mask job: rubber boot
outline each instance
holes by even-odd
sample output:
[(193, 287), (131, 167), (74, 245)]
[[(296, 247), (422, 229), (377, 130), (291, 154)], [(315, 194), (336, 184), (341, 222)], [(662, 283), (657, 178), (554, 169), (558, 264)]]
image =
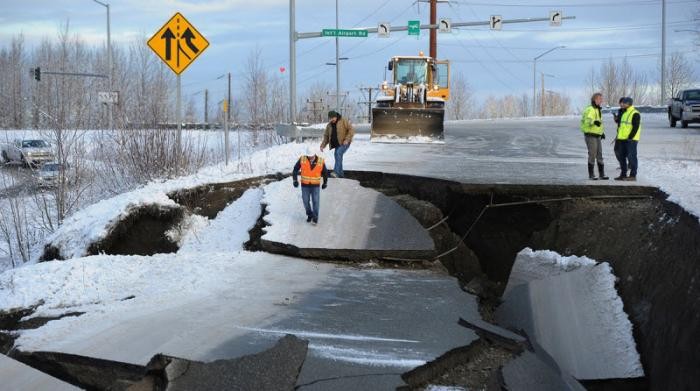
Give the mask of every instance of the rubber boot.
[(605, 175), (604, 168), (604, 164), (600, 163), (598, 163), (598, 165), (599, 179), (604, 180), (608, 180), (609, 178), (609, 177)]
[(592, 164), (588, 164), (588, 168), (589, 178), (591, 180), (596, 180), (599, 178), (595, 177), (594, 170), (594, 165)]

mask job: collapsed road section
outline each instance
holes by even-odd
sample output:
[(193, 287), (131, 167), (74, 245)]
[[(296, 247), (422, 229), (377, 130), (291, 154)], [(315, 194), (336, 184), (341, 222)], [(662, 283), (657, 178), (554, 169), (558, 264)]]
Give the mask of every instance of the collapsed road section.
[[(177, 248), (167, 253), (144, 256), (98, 255), (36, 265), (50, 282), (51, 294), (31, 293), (45, 299), (28, 318), (62, 311), (86, 314), (54, 320), (34, 330), (15, 330), (15, 347), (25, 351), (54, 351), (142, 365), (157, 353), (205, 362), (260, 352), (272, 346), (279, 337), (288, 333), (309, 340), (309, 350), (295, 387), (302, 389), (390, 389), (401, 386), (419, 390), (432, 385), (511, 388), (532, 373), (541, 373), (548, 386), (579, 389), (578, 381), (591, 390), (621, 384), (631, 389), (692, 389), (698, 386), (693, 374), (700, 360), (683, 342), (699, 340), (700, 324), (692, 314), (700, 313), (697, 256), (700, 252), (698, 220), (671, 202), (659, 190), (647, 187), (488, 185), (471, 185), (435, 179), (367, 172), (349, 172), (345, 181), (331, 179), (329, 189), (362, 191), (363, 197), (346, 197), (342, 208), (332, 201), (347, 194), (322, 193), (322, 222), (314, 228), (305, 222), (301, 201), (288, 180), (250, 181), (250, 190), (229, 183), (170, 194), (176, 202), (168, 208), (182, 208), (182, 218), (158, 227)], [(334, 229), (337, 220), (323, 216), (323, 211), (356, 213), (344, 229), (363, 236), (354, 256), (348, 256), (349, 246), (338, 244), (314, 248), (287, 244), (265, 249), (265, 235), (286, 224), (289, 231)], [(391, 226), (376, 225), (378, 211), (367, 199), (391, 205), (396, 232), (415, 240), (384, 248), (394, 252), (363, 252), (373, 232), (391, 238)], [(78, 282), (87, 269), (89, 277), (111, 272), (110, 279), (93, 281), (95, 294)], [(33, 276), (20, 270), (13, 274), (12, 284), (19, 285)], [(581, 320), (590, 333), (577, 333), (569, 322)], [(198, 191), (223, 202), (198, 203)], [(543, 250), (551, 250), (557, 262), (542, 263)], [(138, 229), (140, 217), (121, 219)], [(544, 307), (529, 297), (544, 297), (551, 302)], [(473, 327), (469, 331), (456, 323), (462, 318)], [(78, 299), (71, 296), (70, 288), (84, 292)], [(595, 342), (604, 345), (580, 355)], [(245, 239), (254, 252), (242, 250)], [(313, 248), (314, 254), (301, 254), (303, 248)], [(600, 335), (594, 329), (619, 331)], [(129, 254), (130, 248), (120, 248), (120, 254)], [(406, 250), (418, 252), (407, 258)]]

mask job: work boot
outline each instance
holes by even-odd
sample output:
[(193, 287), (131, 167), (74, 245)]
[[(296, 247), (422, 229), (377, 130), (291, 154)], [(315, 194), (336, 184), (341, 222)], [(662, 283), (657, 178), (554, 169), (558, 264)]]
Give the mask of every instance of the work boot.
[(309, 223), (311, 222), (313, 218), (312, 216), (308, 216), (306, 222)]
[(317, 218), (313, 218), (312, 223), (312, 225), (316, 225), (318, 224), (318, 220)]
[(623, 174), (622, 174), (619, 176), (614, 178), (614, 180), (619, 181), (624, 181), (628, 178)]
[(609, 178), (609, 177), (605, 175), (604, 168), (604, 164), (600, 163), (598, 165), (599, 179), (604, 180), (608, 180)]
[(599, 179), (595, 177), (594, 170), (594, 165), (592, 164), (588, 164), (588, 168), (589, 178), (591, 180), (596, 180)]
[(626, 181), (636, 181), (636, 176), (629, 176), (624, 179)]

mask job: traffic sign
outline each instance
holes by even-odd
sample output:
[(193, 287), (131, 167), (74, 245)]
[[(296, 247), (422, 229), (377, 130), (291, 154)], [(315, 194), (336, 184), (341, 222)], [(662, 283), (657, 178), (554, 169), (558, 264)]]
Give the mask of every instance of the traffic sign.
[(562, 19), (563, 13), (560, 11), (550, 11), (550, 15), (549, 18), (550, 22), (550, 26), (561, 26), (562, 24)]
[(412, 21), (408, 21), (408, 34), (409, 36), (413, 35), (418, 36), (420, 35), (420, 21), (416, 20), (410, 20)]
[(148, 46), (170, 67), (172, 71), (179, 75), (209, 46), (209, 42), (205, 38), (183, 15), (178, 12), (159, 29), (148, 42)]
[(502, 28), (502, 22), (503, 20), (501, 15), (492, 15), (490, 18), (490, 28), (494, 30), (501, 30)]
[(440, 19), (438, 24), (439, 26), (439, 31), (442, 33), (451, 33), (452, 24), (451, 23), (451, 19), (447, 18), (442, 18), (444, 19)]
[(391, 28), (391, 24), (388, 22), (381, 22), (378, 24), (377, 33), (378, 37), (384, 38), (388, 38), (390, 36)]
[(322, 36), (325, 37), (368, 37), (368, 30), (355, 29), (347, 30), (349, 29), (322, 29)]
[(110, 91), (99, 91), (98, 94), (98, 102), (104, 104), (118, 104), (119, 100), (119, 93), (116, 91), (108, 92)]

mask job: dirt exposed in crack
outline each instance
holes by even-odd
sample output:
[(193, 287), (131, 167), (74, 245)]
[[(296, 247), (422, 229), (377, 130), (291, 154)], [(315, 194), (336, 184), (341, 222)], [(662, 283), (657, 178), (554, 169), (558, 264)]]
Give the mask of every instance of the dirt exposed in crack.
[(212, 219), (227, 206), (232, 202), (240, 198), (245, 191), (252, 188), (263, 186), (274, 181), (278, 181), (283, 179), (287, 176), (280, 174), (275, 174), (232, 182), (220, 183), (204, 185), (189, 189), (176, 191), (168, 194), (168, 196), (180, 205), (184, 206), (193, 213)]
[[(482, 269), (492, 284), (491, 294), (481, 295), (481, 311), (486, 320), (497, 303), (499, 294), (504, 288), (517, 252), (526, 247), (556, 251), (563, 255), (584, 255), (597, 260), (609, 262), (618, 278), (617, 288), (633, 326), (633, 331), (650, 389), (700, 389), (700, 378), (696, 377), (700, 362), (700, 354), (697, 349), (687, 348), (700, 339), (700, 271), (700, 226), (698, 219), (667, 199), (667, 195), (655, 188), (638, 186), (580, 186), (512, 185), (471, 185), (441, 180), (390, 174), (348, 171), (346, 177), (359, 180), (363, 186), (375, 188), (392, 195), (407, 194), (438, 206), (447, 216), (451, 230), (461, 236), (468, 233), (465, 242), (478, 258)], [(507, 207), (489, 208), (479, 217), (487, 204), (518, 203)], [(471, 288), (475, 291), (482, 290), (485, 285), (477, 283)], [(634, 389), (633, 379), (622, 383)], [(462, 280), (463, 287), (468, 288), (471, 281)], [(609, 387), (601, 382), (597, 387)]]
[(429, 385), (435, 385), (465, 387), (470, 390), (481, 390), (488, 389), (496, 371), (504, 364), (516, 357), (518, 353), (499, 345), (483, 339), (478, 339), (469, 345), (451, 350), (433, 361), (406, 373), (402, 377), (408, 386), (401, 390), (422, 390)]

